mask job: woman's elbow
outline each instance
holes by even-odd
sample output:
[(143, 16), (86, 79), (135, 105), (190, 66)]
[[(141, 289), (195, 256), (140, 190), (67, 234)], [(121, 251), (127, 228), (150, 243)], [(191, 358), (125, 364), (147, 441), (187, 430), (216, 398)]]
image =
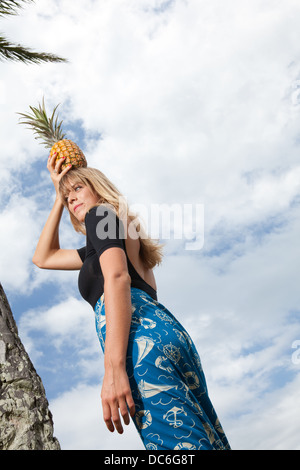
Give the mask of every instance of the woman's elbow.
[(32, 263), (38, 267), (38, 268), (43, 269), (44, 269), (44, 265), (39, 258), (38, 258), (34, 255), (32, 258)]
[(111, 273), (109, 277), (105, 279), (106, 283), (110, 281), (113, 284), (127, 285), (130, 286), (131, 284), (131, 278), (128, 272), (126, 271), (117, 271), (113, 273)]

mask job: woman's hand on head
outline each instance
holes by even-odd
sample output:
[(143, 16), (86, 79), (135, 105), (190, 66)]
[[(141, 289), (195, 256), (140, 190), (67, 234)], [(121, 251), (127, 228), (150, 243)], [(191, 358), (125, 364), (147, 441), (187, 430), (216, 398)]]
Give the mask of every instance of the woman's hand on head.
[(65, 157), (61, 158), (56, 162), (57, 153), (54, 153), (51, 157), (51, 154), (48, 159), (47, 166), (48, 171), (50, 172), (50, 176), (54, 185), (57, 196), (59, 195), (59, 182), (62, 177), (71, 169), (72, 165), (68, 165), (65, 169), (61, 170), (61, 167), (65, 160)]

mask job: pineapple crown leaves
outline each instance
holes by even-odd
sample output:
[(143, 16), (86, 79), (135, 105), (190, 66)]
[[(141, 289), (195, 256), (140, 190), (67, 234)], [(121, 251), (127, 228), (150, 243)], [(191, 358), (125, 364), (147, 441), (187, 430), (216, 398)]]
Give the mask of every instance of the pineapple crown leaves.
[(38, 107), (34, 107), (30, 106), (32, 114), (17, 113), (24, 118), (19, 123), (27, 125), (33, 130), (36, 135), (35, 139), (42, 140), (45, 147), (50, 148), (57, 142), (63, 139), (65, 135), (62, 131), (61, 127), (63, 122), (58, 123), (58, 116), (54, 114), (56, 114), (57, 109), (59, 105), (57, 105), (54, 109), (51, 117), (48, 118), (43, 98), (42, 104), (39, 104)]

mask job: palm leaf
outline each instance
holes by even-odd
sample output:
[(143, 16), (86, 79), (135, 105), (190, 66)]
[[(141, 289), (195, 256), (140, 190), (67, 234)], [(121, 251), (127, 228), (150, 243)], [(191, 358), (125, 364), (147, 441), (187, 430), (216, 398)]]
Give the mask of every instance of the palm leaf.
[(19, 1), (11, 0), (0, 0), (0, 16), (11, 15), (17, 14), (16, 10), (23, 7), (23, 3), (28, 3), (34, 1), (32, 0), (23, 0)]
[[(0, 61), (5, 60), (20, 61), (24, 63), (34, 63), (38, 64), (44, 62), (67, 62), (67, 60), (53, 54), (47, 53), (41, 53), (33, 51), (32, 50), (21, 45), (12, 43), (3, 36), (0, 35)], [(23, 0), (19, 1), (15, 0), (0, 0), (0, 17), (7, 15), (13, 15), (17, 13), (17, 9), (22, 8), (24, 3), (30, 3), (35, 0)]]
[(67, 62), (67, 60), (52, 54), (44, 53), (39, 53), (18, 44), (14, 44), (10, 42), (2, 36), (0, 36), (0, 60), (5, 60), (20, 61), (24, 63), (37, 63), (46, 62)]

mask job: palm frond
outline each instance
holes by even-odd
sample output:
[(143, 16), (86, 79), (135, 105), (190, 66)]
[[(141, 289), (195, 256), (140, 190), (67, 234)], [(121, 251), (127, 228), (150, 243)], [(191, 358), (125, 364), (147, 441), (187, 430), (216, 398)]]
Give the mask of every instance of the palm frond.
[(24, 3), (29, 3), (35, 1), (33, 0), (23, 0), (19, 1), (11, 0), (0, 0), (0, 17), (3, 16), (8, 15), (12, 15), (16, 14), (18, 9), (22, 8)]
[(24, 63), (34, 63), (38, 64), (44, 62), (67, 62), (67, 60), (58, 56), (52, 54), (35, 52), (28, 48), (22, 46), (18, 44), (11, 43), (2, 36), (0, 36), (0, 60), (5, 60), (20, 61)]

